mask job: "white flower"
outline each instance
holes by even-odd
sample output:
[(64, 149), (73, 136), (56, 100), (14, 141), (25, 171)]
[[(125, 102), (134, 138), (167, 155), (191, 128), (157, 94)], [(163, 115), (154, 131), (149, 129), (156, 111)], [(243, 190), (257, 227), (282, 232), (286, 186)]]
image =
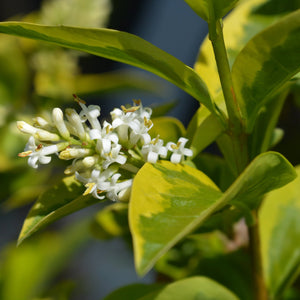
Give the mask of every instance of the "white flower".
[(67, 148), (61, 152), (60, 153), (59, 158), (64, 160), (68, 160), (76, 158), (80, 158), (93, 154), (93, 150), (88, 148), (80, 148), (78, 147), (70, 148), (71, 147)]
[(51, 157), (47, 155), (50, 155), (56, 153), (62, 148), (66, 146), (66, 144), (62, 143), (58, 145), (43, 146), (42, 144), (37, 145), (35, 144), (35, 140), (33, 136), (32, 135), (29, 139), (27, 145), (26, 143), (25, 151), (19, 154), (20, 157), (29, 157), (28, 160), (28, 164), (33, 168), (37, 168), (38, 166), (38, 162), (42, 164), (47, 164), (51, 161)]
[(124, 197), (127, 193), (128, 196), (128, 190), (131, 188), (133, 179), (131, 179), (120, 182), (117, 182), (121, 175), (122, 174), (117, 173), (113, 175), (109, 181), (105, 182), (109, 186), (105, 186), (106, 192), (107, 190), (106, 197), (109, 199), (113, 201), (119, 201), (121, 197), (122, 198), (126, 198)]
[(112, 126), (108, 122), (104, 121), (102, 130), (97, 129), (93, 129), (89, 132), (91, 140), (97, 140), (97, 150), (101, 153), (108, 153), (111, 151), (112, 143), (117, 144), (119, 140), (118, 136), (113, 130)]
[(104, 169), (107, 169), (111, 164), (116, 163), (123, 165), (126, 162), (127, 158), (126, 156), (120, 154), (120, 151), (122, 146), (119, 144), (113, 144), (109, 153), (102, 153), (102, 157), (106, 160), (104, 162), (103, 160), (103, 165), (102, 165)]
[(140, 124), (139, 120), (136, 119), (134, 113), (130, 111), (126, 112), (126, 113), (123, 111), (119, 109), (115, 109), (111, 112), (112, 122), (112, 127), (113, 129), (117, 129), (118, 135), (121, 142), (122, 143), (126, 143), (128, 140), (128, 130), (129, 128), (137, 132), (139, 131)]
[(17, 121), (17, 127), (21, 132), (33, 135), (37, 132), (38, 128), (36, 128), (23, 121)]
[(151, 138), (149, 134), (148, 135), (148, 131), (152, 128), (153, 124), (151, 120), (146, 119), (146, 117), (145, 116), (143, 122), (140, 122), (139, 125), (138, 129), (134, 129), (130, 134), (130, 141), (131, 145), (136, 145), (139, 140), (143, 138), (144, 144), (148, 144), (151, 142)]
[(162, 158), (166, 158), (167, 154), (167, 148), (163, 146), (163, 140), (162, 140), (157, 137), (158, 138), (153, 139), (150, 143), (143, 146), (141, 151), (144, 156), (146, 161), (152, 163), (156, 163), (160, 155)]
[(186, 156), (192, 156), (193, 154), (192, 150), (184, 147), (188, 140), (188, 139), (182, 137), (178, 140), (177, 144), (170, 142), (167, 145), (167, 149), (173, 152), (170, 159), (172, 163), (177, 164), (181, 162), (185, 155)]
[(55, 125), (57, 129), (63, 138), (68, 139), (69, 139), (70, 135), (70, 134), (67, 128), (63, 118), (63, 113), (61, 109), (59, 108), (54, 108), (52, 112), (52, 116), (53, 122)]
[(81, 119), (84, 123), (87, 119), (88, 120), (92, 128), (96, 129), (101, 130), (101, 126), (99, 121), (98, 118), (100, 115), (100, 107), (96, 105), (89, 105), (88, 108), (85, 104), (85, 101), (84, 101), (76, 96), (77, 95), (74, 95), (75, 99), (78, 103), (81, 106), (82, 110), (79, 114), (81, 118)]
[(90, 177), (88, 178), (82, 176), (77, 172), (75, 173), (76, 179), (85, 184), (86, 190), (83, 195), (86, 195), (91, 194), (96, 198), (100, 199), (104, 199), (106, 197), (104, 196), (100, 196), (98, 195), (104, 192), (105, 192), (107, 188), (109, 188), (110, 184), (107, 180), (117, 171), (116, 168), (108, 168), (107, 170), (103, 171), (97, 170), (99, 169), (94, 169), (91, 173)]

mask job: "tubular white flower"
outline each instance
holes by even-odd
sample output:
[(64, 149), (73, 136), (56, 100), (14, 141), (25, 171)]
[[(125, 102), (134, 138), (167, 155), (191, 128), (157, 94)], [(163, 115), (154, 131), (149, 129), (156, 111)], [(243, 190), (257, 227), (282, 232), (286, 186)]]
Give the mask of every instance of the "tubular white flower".
[(82, 110), (79, 115), (80, 115), (82, 121), (84, 122), (87, 120), (88, 120), (92, 128), (95, 129), (101, 130), (101, 126), (99, 121), (98, 118), (100, 115), (100, 107), (96, 105), (89, 105), (88, 107), (81, 101), (83, 100), (80, 100), (76, 102), (78, 102), (82, 109)]
[(120, 154), (121, 146), (120, 144), (113, 144), (110, 153), (102, 153), (102, 157), (106, 160), (103, 161), (103, 169), (107, 169), (111, 164), (116, 163), (123, 165), (126, 162), (127, 158), (125, 155), (122, 155)]
[(70, 138), (70, 134), (67, 128), (63, 118), (63, 113), (61, 109), (59, 108), (54, 108), (52, 112), (52, 118), (55, 125), (57, 129), (63, 138), (67, 139), (66, 140)]
[(181, 162), (185, 155), (186, 156), (192, 156), (193, 154), (192, 150), (184, 147), (188, 140), (188, 139), (181, 137), (176, 144), (172, 142), (169, 142), (167, 145), (167, 149), (173, 152), (170, 159), (172, 163), (177, 164)]
[(34, 122), (36, 126), (43, 128), (48, 127), (50, 127), (50, 125), (48, 121), (41, 117), (37, 117), (33, 119)]
[(111, 151), (112, 143), (117, 144), (118, 144), (119, 139), (118, 135), (114, 132), (113, 131), (112, 126), (108, 122), (104, 121), (102, 130), (97, 129), (93, 129), (89, 132), (91, 140), (97, 140), (97, 150), (101, 153), (108, 153)]
[(50, 155), (56, 153), (57, 153), (66, 146), (66, 143), (57, 144), (57, 145), (44, 146), (41, 144), (37, 145), (35, 144), (35, 140), (33, 136), (31, 136), (28, 141), (25, 148), (25, 152), (20, 153), (19, 156), (22, 157), (27, 157), (28, 155), (28, 164), (33, 168), (37, 168), (38, 166), (38, 162), (42, 164), (47, 164), (51, 161), (51, 157), (47, 155)]
[(86, 133), (84, 128), (80, 117), (77, 112), (74, 109), (68, 108), (65, 110), (66, 116), (67, 118), (73, 128), (74, 128), (73, 133), (77, 136), (82, 140), (85, 140), (86, 138)]
[(33, 135), (37, 140), (44, 141), (49, 141), (53, 142), (61, 140), (60, 136), (54, 133), (52, 133), (48, 131), (41, 129), (37, 129), (37, 131)]
[(107, 191), (106, 196), (109, 199), (113, 201), (118, 201), (120, 200), (119, 195), (121, 194), (122, 197), (124, 197), (126, 192), (128, 192), (128, 189), (131, 188), (133, 179), (131, 179), (120, 182), (117, 182), (121, 175), (122, 174), (116, 173), (111, 177), (110, 181), (103, 182), (103, 188), (105, 183), (105, 190)]
[(94, 169), (91, 173), (90, 177), (88, 178), (82, 176), (77, 172), (75, 173), (76, 179), (83, 183), (84, 183), (87, 188), (83, 195), (86, 195), (91, 194), (96, 198), (100, 199), (104, 199), (106, 197), (104, 196), (99, 196), (99, 193), (105, 192), (107, 188), (109, 188), (110, 184), (108, 180), (117, 170), (116, 168), (111, 167), (104, 171), (98, 170), (99, 169)]
[(163, 140), (162, 140), (157, 137), (158, 138), (153, 139), (150, 143), (143, 146), (141, 151), (146, 161), (152, 163), (156, 163), (159, 157), (166, 158), (167, 154), (167, 148), (163, 146)]

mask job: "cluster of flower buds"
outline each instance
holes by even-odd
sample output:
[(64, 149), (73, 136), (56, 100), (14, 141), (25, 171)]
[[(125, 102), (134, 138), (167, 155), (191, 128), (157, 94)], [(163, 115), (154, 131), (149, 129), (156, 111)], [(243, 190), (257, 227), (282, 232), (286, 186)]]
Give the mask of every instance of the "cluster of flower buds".
[[(34, 124), (30, 125), (23, 121), (18, 121), (17, 126), (20, 131), (31, 135), (24, 151), (18, 155), (22, 157), (28, 157), (28, 164), (35, 169), (39, 164), (47, 164), (52, 160), (50, 155), (55, 154), (62, 160), (72, 160), (71, 164), (65, 169), (65, 174), (69, 175), (74, 174), (79, 181), (85, 184), (86, 190), (83, 195), (91, 194), (95, 197), (101, 199), (107, 198), (116, 201), (124, 201), (129, 198), (133, 177), (145, 162), (156, 163), (159, 158), (170, 158), (171, 162), (176, 164), (181, 162), (185, 156), (192, 156), (192, 150), (185, 148), (187, 139), (181, 137), (177, 143), (168, 142), (165, 147), (163, 141), (158, 136), (152, 140), (148, 132), (154, 126), (150, 118), (153, 111), (149, 108), (144, 108), (140, 101), (134, 101), (134, 106), (127, 108), (123, 107), (114, 109), (111, 113), (112, 123), (105, 121), (101, 125), (99, 121), (100, 107), (95, 105), (86, 106), (84, 101), (74, 95), (74, 99), (80, 106), (82, 111), (78, 114), (74, 109), (69, 108), (65, 110), (66, 121), (60, 108), (53, 108), (51, 121), (37, 116), (34, 120)], [(171, 155), (167, 156), (170, 150)]]

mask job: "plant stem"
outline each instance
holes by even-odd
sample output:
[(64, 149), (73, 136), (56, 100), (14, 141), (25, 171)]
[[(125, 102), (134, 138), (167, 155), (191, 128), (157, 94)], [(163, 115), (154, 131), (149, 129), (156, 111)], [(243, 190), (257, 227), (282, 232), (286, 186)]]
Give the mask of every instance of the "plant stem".
[(268, 300), (268, 295), (265, 283), (263, 276), (263, 272), (261, 252), (260, 242), (259, 227), (257, 214), (257, 210), (256, 210), (254, 211), (253, 212), (253, 217), (255, 221), (254, 225), (249, 227), (249, 231), (250, 247), (251, 254), (252, 270), (254, 287), (255, 297), (256, 300)]
[(231, 145), (234, 156), (235, 163), (238, 174), (242, 172), (249, 162), (247, 143), (247, 136), (244, 130), (244, 123), (238, 103), (236, 99), (233, 84), (230, 68), (225, 45), (224, 40), (222, 27), (220, 19), (215, 21), (217, 22), (209, 24), (209, 37), (212, 43), (220, 80), (225, 101), (228, 114), (228, 135), (231, 140)]
[(243, 122), (241, 114), (235, 95), (232, 78), (225, 45), (224, 41), (223, 32), (220, 20), (217, 20), (212, 28), (214, 29), (210, 31), (209, 37), (212, 43), (221, 84), (228, 114), (230, 123), (229, 126), (231, 130), (240, 132), (243, 128)]

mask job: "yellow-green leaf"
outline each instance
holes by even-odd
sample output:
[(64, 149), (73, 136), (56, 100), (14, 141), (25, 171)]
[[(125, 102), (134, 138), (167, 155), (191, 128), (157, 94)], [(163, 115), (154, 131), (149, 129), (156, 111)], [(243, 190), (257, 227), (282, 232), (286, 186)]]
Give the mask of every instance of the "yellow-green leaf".
[(24, 222), (18, 241), (19, 244), (34, 233), (42, 228), (67, 215), (91, 205), (99, 202), (99, 200), (89, 195), (87, 196), (82, 196), (82, 185), (72, 176), (65, 178), (59, 183), (42, 194), (40, 196), (29, 212)]
[(200, 277), (192, 277), (180, 280), (170, 284), (163, 288), (152, 296), (152, 295), (147, 296), (141, 299), (148, 300), (197, 300), (195, 299), (204, 300), (238, 300), (237, 296), (220, 284), (208, 278), (198, 276)]
[(300, 165), (296, 169), (299, 177), (294, 181), (282, 188), (268, 194), (265, 199), (259, 212), (259, 217), (261, 241), (261, 246), (265, 279), (272, 299), (279, 299), (283, 292), (296, 278), (299, 275), (300, 257), (300, 178)]
[(299, 41), (300, 37), (300, 9), (295, 12), (288, 15), (251, 39), (238, 55), (232, 68), (232, 76), (238, 103), (244, 116), (246, 116), (246, 126), (249, 133), (252, 130), (258, 113), (262, 106), (275, 95), (286, 82), (299, 72), (300, 68), (300, 45)]

